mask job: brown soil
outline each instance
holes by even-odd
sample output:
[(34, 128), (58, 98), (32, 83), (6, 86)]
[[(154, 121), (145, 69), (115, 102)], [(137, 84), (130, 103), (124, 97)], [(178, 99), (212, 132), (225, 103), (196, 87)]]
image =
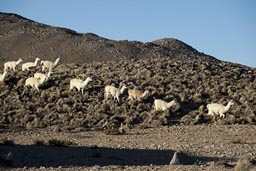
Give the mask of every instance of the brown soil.
[[(176, 126), (147, 129), (132, 129), (121, 135), (107, 135), (103, 132), (97, 131), (93, 131), (74, 133), (55, 133), (45, 129), (40, 129), (17, 131), (11, 131), (1, 130), (0, 137), (14, 141), (15, 145), (11, 146), (5, 145), (0, 145), (0, 153), (5, 154), (9, 152), (13, 152), (13, 162), (11, 166), (1, 165), (3, 170), (85, 170), (178, 170), (198, 171), (205, 170), (233, 170), (238, 159), (247, 159), (255, 162), (256, 150), (256, 127), (251, 125), (198, 125), (196, 126)], [(73, 141), (73, 145), (65, 147), (57, 147), (46, 145), (36, 145), (36, 142), (42, 141), (46, 142), (53, 139)], [(169, 165), (175, 151), (179, 152), (178, 156), (180, 163), (176, 165)]]

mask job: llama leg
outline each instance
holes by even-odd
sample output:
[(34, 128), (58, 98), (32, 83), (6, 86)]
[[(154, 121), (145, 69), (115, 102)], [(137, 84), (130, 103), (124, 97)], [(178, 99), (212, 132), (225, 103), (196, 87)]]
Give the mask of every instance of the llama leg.
[(114, 100), (115, 98), (119, 104), (120, 100), (118, 96), (114, 96)]
[(225, 115), (222, 113), (220, 113), (220, 118), (225, 118)]
[(35, 87), (38, 92), (39, 92), (39, 88), (37, 86)]
[(74, 88), (71, 84), (70, 86), (70, 91)]
[(80, 92), (80, 88), (77, 88), (77, 91)]
[(130, 95), (127, 100), (132, 100), (132, 97)]
[(208, 115), (212, 115), (213, 116), (214, 115), (212, 111), (210, 109), (208, 112)]

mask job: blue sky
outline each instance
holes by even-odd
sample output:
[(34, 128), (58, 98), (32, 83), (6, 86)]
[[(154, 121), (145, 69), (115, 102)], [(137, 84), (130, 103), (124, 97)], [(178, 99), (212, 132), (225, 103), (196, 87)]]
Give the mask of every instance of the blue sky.
[(90, 32), (109, 39), (118, 40), (135, 40), (144, 42), (148, 42), (163, 38), (175, 38), (181, 40), (190, 45), (199, 51), (216, 57), (222, 60), (238, 63), (254, 67), (256, 67), (256, 0), (128, 0), (126, 1), (118, 0), (34, 0), (0, 0), (0, 12), (6, 12), (15, 13), (38, 22), (54, 26), (65, 27), (76, 31), (80, 33), (86, 33)]

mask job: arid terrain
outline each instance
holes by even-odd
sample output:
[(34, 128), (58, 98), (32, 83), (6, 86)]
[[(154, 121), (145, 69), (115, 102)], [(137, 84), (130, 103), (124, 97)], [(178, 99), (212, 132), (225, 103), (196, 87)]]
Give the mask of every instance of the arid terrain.
[[(60, 56), (60, 61), (47, 81), (39, 87), (40, 91), (24, 86), (27, 78), (42, 70), (40, 65), (28, 71), (21, 71), (21, 64), (16, 67), (16, 71), (9, 70), (4, 80), (0, 85), (0, 170), (129, 170), (213, 170), (239, 170), (237, 163), (243, 165), (244, 170), (255, 170), (256, 158), (256, 69), (241, 65), (222, 61), (198, 51), (181, 41), (174, 39), (166, 38), (146, 43), (131, 41), (116, 41), (103, 38), (91, 33), (81, 34), (71, 30), (49, 26), (35, 22), (14, 14), (0, 13), (0, 73), (3, 73), (3, 64), (7, 61), (23, 58), (23, 62), (34, 61), (37, 56), (42, 60), (48, 59), (53, 61)], [(207, 115), (207, 104), (215, 102), (227, 105), (230, 100), (234, 100), (234, 105), (225, 113), (225, 117)], [(104, 98), (104, 89), (106, 85), (112, 85), (116, 87), (128, 86), (122, 95), (120, 104), (110, 98)], [(93, 80), (85, 87), (83, 95), (75, 89), (70, 90), (70, 79), (75, 78), (85, 79), (90, 76)], [(168, 102), (175, 99), (179, 103), (166, 111), (154, 111), (153, 104), (155, 99), (162, 99)], [(143, 92), (147, 90), (149, 94), (140, 101), (134, 101), (128, 100), (128, 89), (135, 89)], [(169, 165), (176, 151), (178, 160), (174, 165)]]
[[(211, 171), (234, 170), (236, 162), (240, 159), (251, 159), (255, 165), (256, 147), (256, 143), (255, 126), (249, 125), (207, 125), (179, 126), (174, 125), (169, 127), (165, 126), (160, 128), (136, 129), (132, 129), (121, 135), (107, 135), (101, 131), (85, 131), (77, 133), (52, 132), (46, 129), (38, 129), (18, 131), (1, 131), (1, 137), (6, 137), (14, 142), (18, 145), (10, 146), (0, 146), (0, 152), (3, 153), (13, 152), (13, 163), (11, 167), (4, 166), (3, 170), (7, 169), (12, 170), (93, 170), (136, 170), (140, 171), (145, 170), (173, 170), (178, 171), (207, 170)], [(68, 147), (49, 145), (43, 145), (38, 142), (48, 142), (53, 139), (71, 142)], [(169, 165), (175, 151), (179, 152), (178, 155), (180, 163), (176, 165)]]

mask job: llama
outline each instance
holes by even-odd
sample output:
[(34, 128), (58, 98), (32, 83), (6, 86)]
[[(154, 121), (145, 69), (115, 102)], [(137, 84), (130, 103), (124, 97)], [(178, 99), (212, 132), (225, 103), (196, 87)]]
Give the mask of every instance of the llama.
[(136, 100), (140, 101), (142, 98), (143, 98), (147, 96), (149, 93), (148, 89), (147, 91), (146, 89), (143, 93), (137, 90), (133, 89), (134, 90), (129, 89), (128, 92), (128, 96), (129, 94), (128, 100), (133, 100), (131, 101)]
[(29, 62), (22, 64), (22, 71), (26, 71), (25, 70), (29, 71), (29, 68), (36, 67), (38, 62), (38, 61), (41, 59), (37, 58), (36, 57), (35, 62)]
[(42, 71), (46, 70), (50, 70), (48, 69), (53, 68), (57, 66), (60, 60), (60, 58), (58, 58), (54, 61), (56, 62), (45, 60), (46, 61), (41, 61), (42, 69)]
[(75, 87), (78, 91), (79, 93), (80, 89), (83, 95), (83, 91), (86, 85), (91, 81), (93, 80), (89, 77), (87, 77), (86, 80), (83, 81), (83, 80), (75, 78), (76, 79), (71, 79), (70, 82), (70, 90), (71, 90)]
[(105, 88), (105, 98), (109, 98), (107, 97), (111, 94), (114, 98), (115, 101), (115, 98), (118, 102), (119, 104), (120, 100), (120, 95), (121, 95), (123, 94), (125, 89), (127, 89), (127, 88), (124, 84), (121, 89), (117, 88), (113, 86), (107, 85)]
[(41, 73), (38, 72), (34, 74), (34, 78), (41, 79), (45, 79), (45, 81), (47, 81), (51, 75), (52, 73), (52, 69), (50, 68), (47, 74)]
[(4, 70), (3, 74), (0, 74), (0, 82), (3, 82), (7, 74), (7, 72), (8, 71)]
[(13, 71), (17, 70), (15, 69), (17, 65), (18, 65), (22, 62), (24, 61), (20, 58), (16, 61), (9, 61), (4, 63), (4, 70), (7, 71), (7, 69), (12, 69)]
[(225, 115), (224, 114), (230, 109), (233, 104), (234, 106), (234, 103), (232, 99), (231, 102), (230, 100), (226, 106), (222, 105), (224, 104), (212, 103), (207, 105), (208, 113), (208, 115), (220, 115), (220, 118), (225, 118)]
[(178, 102), (175, 100), (177, 99), (175, 99), (170, 102), (166, 102), (160, 99), (155, 99), (154, 102), (154, 110), (159, 111), (159, 110), (164, 111), (175, 105), (178, 105)]
[(25, 87), (29, 86), (35, 89), (39, 92), (39, 86), (40, 86), (44, 83), (46, 78), (38, 79), (39, 78), (30, 77), (26, 79), (25, 83)]

